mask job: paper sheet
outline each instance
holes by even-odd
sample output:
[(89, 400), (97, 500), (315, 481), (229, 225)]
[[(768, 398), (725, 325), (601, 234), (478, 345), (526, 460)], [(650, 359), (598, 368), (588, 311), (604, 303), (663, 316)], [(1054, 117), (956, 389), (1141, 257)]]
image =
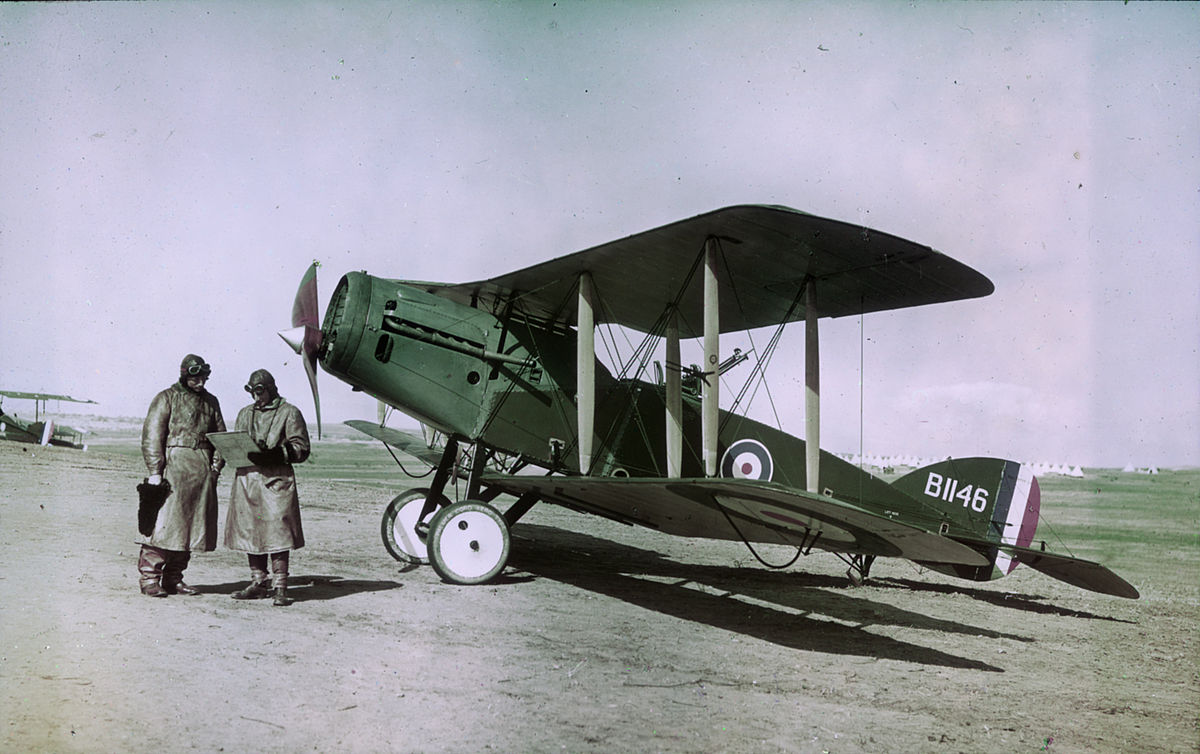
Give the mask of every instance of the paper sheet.
[(206, 433), (208, 438), (230, 467), (238, 468), (256, 465), (247, 458), (247, 454), (257, 452), (261, 450), (246, 431), (229, 431)]

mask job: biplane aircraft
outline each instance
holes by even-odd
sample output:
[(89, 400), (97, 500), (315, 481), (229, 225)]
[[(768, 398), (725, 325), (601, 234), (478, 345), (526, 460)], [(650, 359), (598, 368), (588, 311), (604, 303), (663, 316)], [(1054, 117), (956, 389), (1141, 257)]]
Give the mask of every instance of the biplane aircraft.
[[(430, 486), (403, 492), (388, 504), (381, 523), (385, 547), (396, 559), (430, 564), (445, 581), (462, 584), (484, 583), (503, 571), (509, 554), (510, 528), (539, 501), (675, 535), (793, 546), (798, 556), (824, 550), (843, 558), (854, 583), (862, 583), (877, 556), (904, 558), (940, 572), (978, 582), (1006, 576), (1020, 563), (1080, 588), (1136, 599), (1137, 589), (1099, 563), (1052, 552), (1035, 540), (1041, 500), (1038, 482), (1028, 466), (996, 458), (954, 458), (919, 469), (890, 483), (820, 448), (819, 320), (987, 296), (994, 286), (983, 274), (930, 248), (886, 233), (777, 206), (745, 205), (721, 209), (486, 280), (457, 284), (388, 279), (354, 271), (340, 278), (320, 323), (314, 262), (302, 280), (285, 340), (304, 358), (320, 423), (315, 365), (443, 435), (440, 450), (419, 436), (367, 421), (346, 422), (389, 445), (434, 463)], [(721, 356), (721, 334), (773, 326), (775, 334), (753, 371), (765, 369), (783, 326), (802, 321), (806, 334), (804, 439), (719, 408), (720, 373), (748, 355)], [(614, 375), (595, 355), (595, 327), (607, 322), (646, 337), (622, 372)], [(703, 365), (685, 368), (679, 359), (682, 339), (702, 339)], [(650, 355), (665, 345), (665, 370), (648, 381)], [(466, 498), (448, 500), (447, 481), (466, 478)], [(502, 494), (516, 499), (502, 511), (497, 506)]]
[(59, 424), (48, 418), (41, 420), (49, 400), (93, 404), (97, 402), (91, 400), (79, 399), (64, 395), (9, 391), (0, 390), (0, 404), (3, 397), (34, 401), (34, 421), (27, 421), (6, 413), (0, 406), (0, 436), (8, 440), (45, 445), (54, 445), (86, 450), (82, 431), (65, 425)]

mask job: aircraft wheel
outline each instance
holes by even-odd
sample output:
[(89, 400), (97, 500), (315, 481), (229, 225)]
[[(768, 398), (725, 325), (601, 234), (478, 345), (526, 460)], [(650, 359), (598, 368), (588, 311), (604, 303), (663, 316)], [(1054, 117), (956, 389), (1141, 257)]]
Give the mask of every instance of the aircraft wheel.
[[(398, 561), (417, 564), (425, 564), (429, 563), (425, 538), (417, 533), (416, 528), (420, 514), (430, 493), (429, 488), (415, 488), (395, 496), (386, 509), (381, 522), (381, 535), (387, 551)], [(438, 496), (439, 508), (449, 504), (449, 500), (444, 496)]]
[(440, 509), (431, 520), (427, 541), (429, 558), (434, 569), (445, 581), (466, 585), (483, 583), (493, 578), (503, 570), (509, 554), (510, 538), (507, 522), (499, 512), (487, 504), (465, 500)]

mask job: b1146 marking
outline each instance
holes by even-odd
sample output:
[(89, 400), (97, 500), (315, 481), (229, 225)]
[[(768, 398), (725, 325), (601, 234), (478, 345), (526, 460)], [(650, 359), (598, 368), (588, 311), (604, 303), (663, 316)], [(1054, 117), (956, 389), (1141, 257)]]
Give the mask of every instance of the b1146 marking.
[(940, 499), (946, 502), (961, 500), (964, 507), (968, 507), (977, 512), (986, 510), (989, 493), (987, 489), (981, 486), (976, 488), (972, 483), (961, 487), (959, 480), (931, 472), (928, 476), (924, 492), (928, 496)]

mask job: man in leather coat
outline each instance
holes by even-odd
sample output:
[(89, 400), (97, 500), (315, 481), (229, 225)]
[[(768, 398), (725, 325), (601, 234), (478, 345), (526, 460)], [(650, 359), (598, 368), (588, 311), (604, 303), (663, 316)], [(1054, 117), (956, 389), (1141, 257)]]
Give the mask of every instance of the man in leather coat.
[(168, 483), (170, 491), (158, 513), (152, 534), (142, 538), (138, 564), (141, 593), (154, 597), (165, 597), (170, 594), (195, 595), (198, 591), (183, 582), (183, 574), (189, 562), (191, 551), (213, 551), (216, 544), (217, 508), (217, 479), (224, 462), (206, 437), (206, 433), (226, 430), (217, 398), (204, 389), (212, 368), (199, 356), (189, 353), (181, 363), (179, 380), (153, 397), (143, 426), (141, 446), (150, 484)]
[[(298, 497), (292, 465), (306, 460), (310, 452), (310, 442), (305, 421), (299, 409), (279, 396), (273, 376), (263, 368), (252, 373), (245, 388), (255, 401), (238, 412), (235, 430), (247, 431), (260, 450), (247, 456), (256, 465), (238, 468), (232, 487), (231, 501), (227, 512), (224, 545), (230, 549), (248, 553), (252, 583), (233, 595), (235, 599), (256, 599), (273, 596), (275, 606), (286, 606), (292, 601), (287, 594), (289, 551), (304, 546)], [(271, 587), (266, 586), (268, 557), (271, 565)]]

